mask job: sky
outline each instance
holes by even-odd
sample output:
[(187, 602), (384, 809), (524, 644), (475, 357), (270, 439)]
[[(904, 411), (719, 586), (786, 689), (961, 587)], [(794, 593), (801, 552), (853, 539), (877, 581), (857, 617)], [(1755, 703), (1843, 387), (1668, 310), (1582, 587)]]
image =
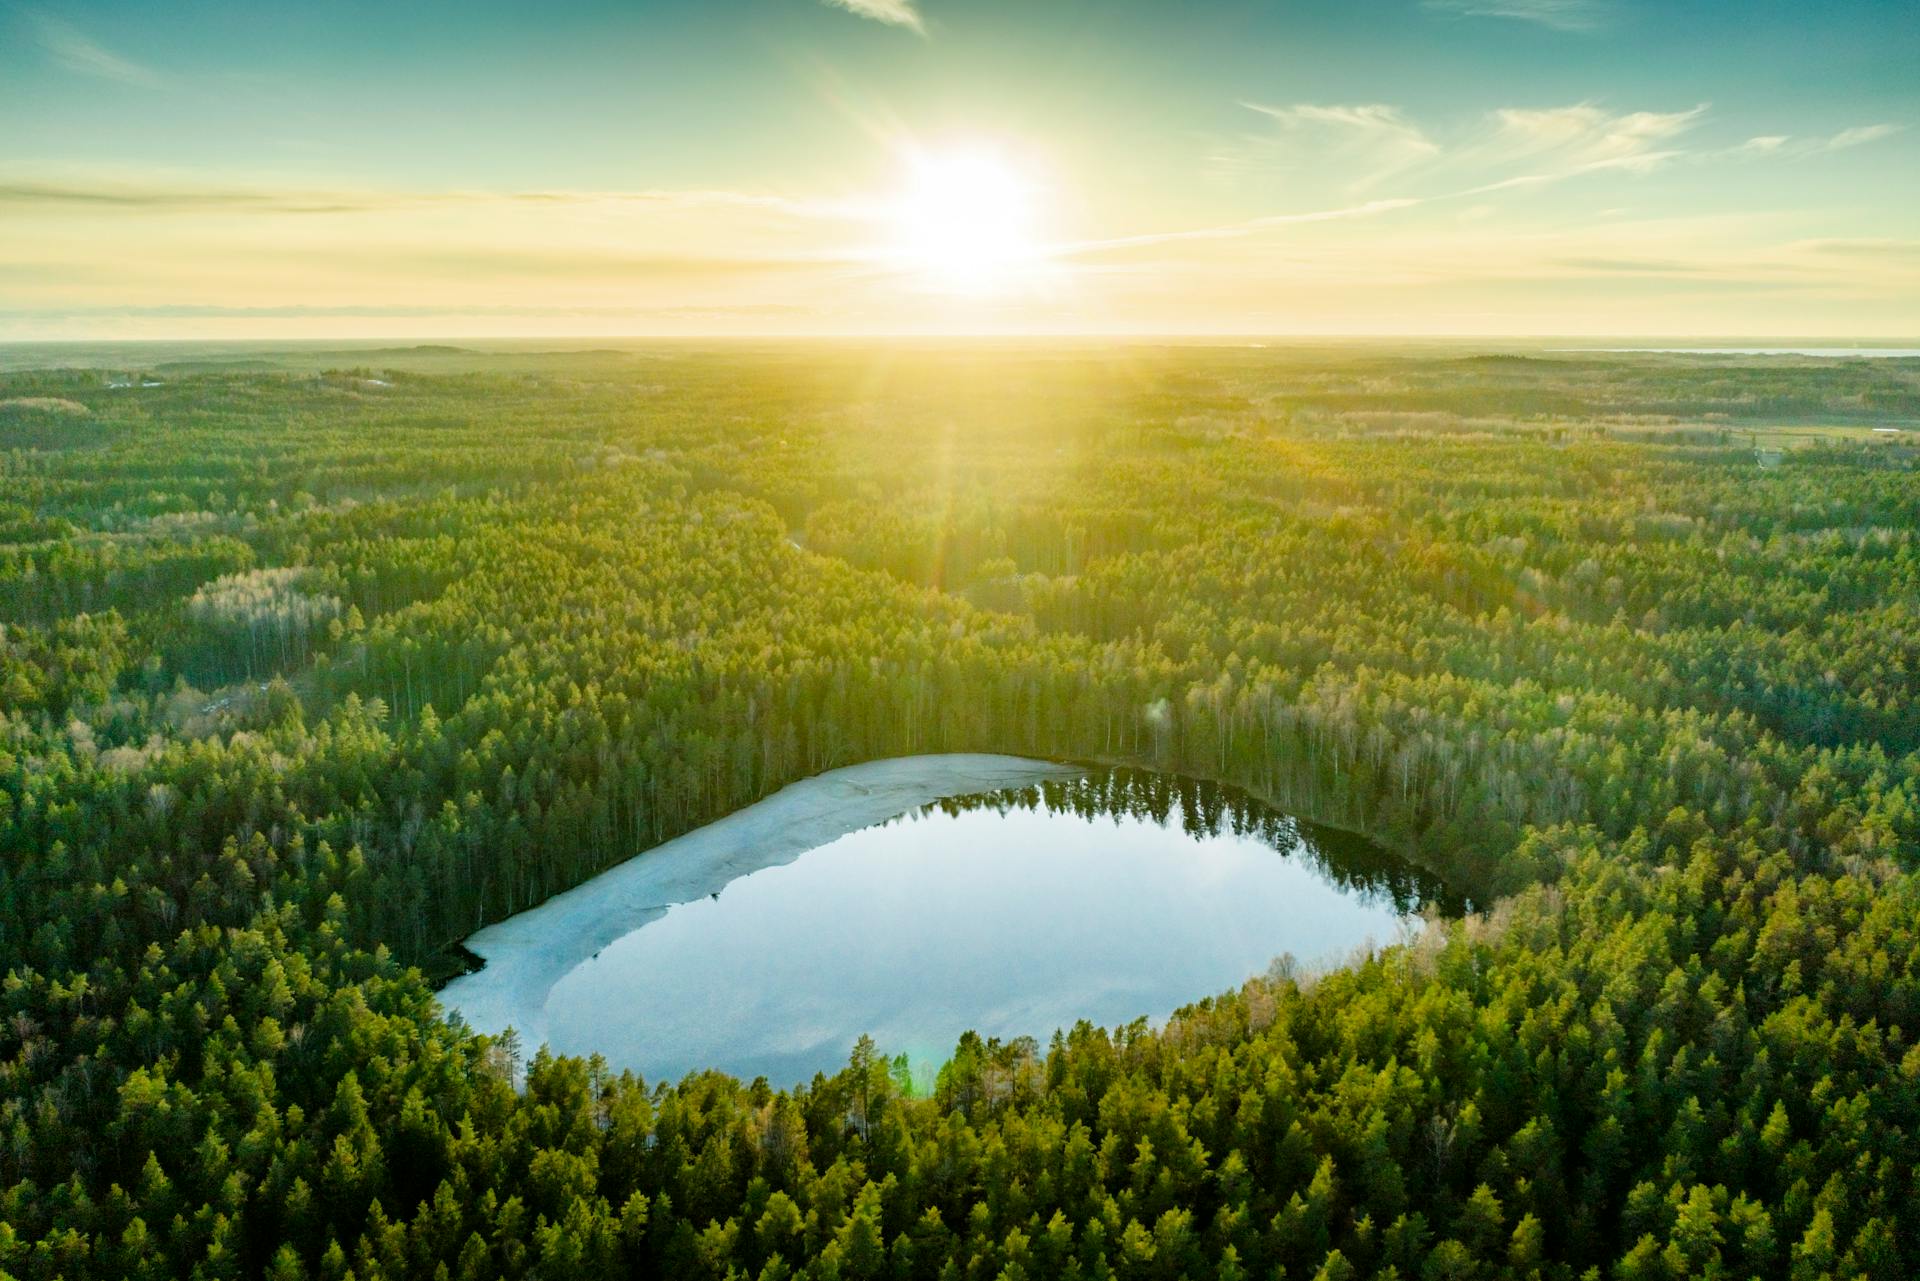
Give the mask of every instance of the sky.
[(1920, 334), (1920, 19), (1911, 0), (1238, 0), (544, 0), (394, 0), (0, 3), (0, 339), (785, 334), (1624, 335), (1912, 338)]

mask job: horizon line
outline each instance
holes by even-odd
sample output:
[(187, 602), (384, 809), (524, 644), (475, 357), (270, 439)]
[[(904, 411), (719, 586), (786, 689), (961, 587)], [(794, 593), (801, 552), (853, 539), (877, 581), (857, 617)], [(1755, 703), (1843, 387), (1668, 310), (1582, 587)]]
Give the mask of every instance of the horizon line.
[(376, 346), (578, 342), (617, 343), (858, 341), (865, 342), (991, 341), (1226, 342), (1295, 343), (1324, 342), (1496, 342), (1526, 344), (1573, 342), (1693, 342), (1705, 345), (1920, 346), (1920, 333), (1732, 333), (1639, 331), (1528, 333), (1505, 332), (1379, 331), (1140, 330), (1028, 331), (970, 330), (906, 332), (848, 330), (810, 333), (733, 331), (460, 335), (428, 332), (387, 335), (333, 333), (303, 336), (229, 336), (198, 334), (25, 337), (0, 336), (0, 347), (79, 345), (154, 345), (174, 343), (217, 343), (233, 345), (308, 345), (334, 343)]

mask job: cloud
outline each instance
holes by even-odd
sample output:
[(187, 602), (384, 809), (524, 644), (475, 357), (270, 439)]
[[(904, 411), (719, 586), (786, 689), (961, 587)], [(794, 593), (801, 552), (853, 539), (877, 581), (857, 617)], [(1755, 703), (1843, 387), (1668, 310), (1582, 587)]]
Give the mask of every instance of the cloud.
[(636, 252), (612, 245), (540, 248), (490, 244), (448, 249), (406, 245), (357, 250), (353, 256), (355, 267), (382, 273), (411, 273), (424, 277), (457, 280), (484, 274), (494, 278), (539, 281), (688, 281), (836, 272), (861, 265), (861, 260), (851, 254), (824, 249), (806, 253), (773, 254), (723, 253), (712, 250), (676, 254)]
[(27, 11), (22, 16), (40, 47), (54, 64), (75, 73), (146, 88), (164, 88), (170, 81), (163, 73), (128, 59), (100, 45), (72, 24), (49, 15)]
[(1234, 246), (1212, 254), (1197, 244), (1179, 260), (1208, 264), (1228, 276), (1253, 280), (1269, 270), (1322, 279), (1343, 292), (1385, 283), (1439, 288), (1460, 285), (1587, 283), (1603, 291), (1591, 296), (1603, 297), (1610, 284), (1631, 283), (1634, 290), (1794, 291), (1856, 289), (1891, 298), (1908, 288), (1917, 262), (1912, 241), (1780, 242), (1775, 235), (1792, 220), (1743, 214), (1652, 218), (1594, 226), (1564, 225), (1547, 228), (1409, 226), (1389, 238), (1343, 237), (1300, 244), (1281, 242), (1253, 251)]
[[(1835, 297), (1907, 281), (1920, 256), (1913, 241), (1835, 240), (1729, 252), (1720, 240), (1733, 237), (1736, 225), (1723, 219), (1707, 232), (1670, 221), (1655, 225), (1656, 237), (1630, 223), (1607, 222), (1621, 210), (1598, 211), (1589, 225), (1543, 238), (1523, 270), (1507, 270), (1500, 256), (1513, 237), (1473, 229), (1499, 209), (1484, 199), (1497, 193), (1545, 188), (1609, 172), (1643, 175), (1671, 164), (1811, 157), (1878, 142), (1901, 132), (1905, 126), (1887, 122), (1854, 126), (1826, 136), (1756, 135), (1732, 146), (1699, 146), (1690, 136), (1708, 118), (1707, 104), (1671, 111), (1621, 111), (1590, 102), (1543, 108), (1506, 106), (1452, 133), (1432, 133), (1387, 104), (1274, 106), (1243, 100), (1238, 104), (1311, 141), (1333, 140), (1289, 176), (1289, 189), (1297, 195), (1303, 175), (1338, 174), (1337, 166), (1370, 164), (1372, 143), (1388, 140), (1420, 153), (1420, 167), (1403, 172), (1400, 190), (1382, 198), (1225, 224), (1060, 246), (1061, 256), (1096, 259), (1191, 244), (1190, 258), (1210, 242), (1229, 242), (1308, 224), (1367, 219), (1410, 208), (1454, 205), (1461, 211), (1453, 223), (1487, 259), (1466, 272), (1475, 279), (1709, 281), (1718, 289), (1825, 289)], [(1307, 272), (1331, 251), (1326, 239), (1293, 246), (1291, 237), (1210, 260), (1231, 271), (1234, 263), (1287, 264), (1288, 271)], [(1208, 158), (1217, 167), (1230, 159), (1250, 173), (1254, 163), (1281, 164), (1300, 158), (1298, 151), (1243, 143)], [(1392, 272), (1411, 280), (1421, 275), (1417, 253), (1396, 259)], [(1873, 260), (1878, 276), (1841, 267), (1848, 260)], [(1382, 252), (1378, 237), (1368, 241), (1361, 257)]]
[[(1442, 142), (1396, 108), (1387, 104), (1273, 106), (1242, 100), (1239, 105), (1274, 120), (1287, 132), (1313, 130), (1332, 135), (1338, 144), (1319, 153), (1310, 172), (1323, 175), (1340, 162), (1377, 158), (1368, 141), (1391, 143), (1413, 158), (1401, 163), (1402, 190), (1394, 195), (1306, 212), (1257, 217), (1230, 224), (1112, 239), (1062, 247), (1058, 252), (1072, 256), (1105, 254), (1158, 245), (1239, 238), (1298, 225), (1370, 218), (1415, 207), (1461, 204), (1457, 225), (1482, 222), (1499, 210), (1483, 198), (1499, 193), (1543, 188), (1606, 172), (1644, 174), (1678, 159), (1726, 154), (1681, 146), (1678, 141), (1706, 117), (1707, 104), (1676, 111), (1617, 111), (1589, 102), (1546, 108), (1508, 107), (1486, 113), (1477, 124)], [(1627, 263), (1642, 274), (1655, 274), (1647, 259), (1623, 255), (1610, 261), (1596, 255), (1581, 268), (1625, 273)], [(1252, 161), (1273, 156), (1246, 147), (1209, 157), (1218, 170), (1231, 160), (1250, 170)], [(1791, 144), (1783, 135), (1752, 139), (1739, 150), (1758, 155)], [(1418, 160), (1418, 185), (1413, 184), (1412, 160)]]
[(1439, 149), (1420, 128), (1407, 120), (1398, 108), (1384, 104), (1338, 105), (1303, 104), (1280, 107), (1242, 100), (1241, 106), (1267, 117), (1290, 129), (1315, 126), (1326, 126), (1356, 135), (1387, 139), (1410, 150), (1429, 155), (1437, 153)]
[(1901, 133), (1906, 126), (1892, 123), (1878, 123), (1869, 125), (1849, 127), (1827, 137), (1795, 137), (1787, 135), (1768, 135), (1752, 137), (1742, 143), (1719, 152), (1706, 154), (1738, 159), (1776, 158), (1794, 159), (1840, 151), (1877, 142)]
[(1560, 268), (1571, 274), (1586, 274), (1610, 276), (1685, 277), (1704, 275), (1708, 269), (1698, 262), (1685, 260), (1645, 259), (1598, 256), (1573, 256), (1548, 260), (1548, 265)]
[(907, 28), (923, 36), (927, 33), (924, 21), (913, 0), (822, 0), (824, 4), (885, 24)]
[(1238, 105), (1265, 118), (1273, 127), (1265, 133), (1246, 133), (1220, 142), (1207, 160), (1210, 173), (1231, 180), (1285, 173), (1310, 182), (1337, 176), (1349, 195), (1360, 195), (1368, 188), (1437, 157), (1442, 148), (1395, 107), (1382, 103), (1273, 105), (1242, 99)]
[(545, 317), (568, 316), (624, 317), (678, 315), (746, 315), (796, 313), (804, 309), (791, 304), (763, 303), (729, 305), (665, 306), (504, 305), (451, 302), (443, 304), (363, 304), (329, 305), (286, 304), (230, 305), (185, 303), (117, 306), (86, 306), (0, 309), (0, 319), (37, 321), (80, 318), (189, 319), (426, 318), (456, 316), (489, 317)]
[(1881, 140), (1901, 131), (1905, 126), (1889, 123), (1878, 123), (1870, 125), (1854, 127), (1842, 130), (1825, 141), (1823, 150), (1837, 151)]
[(1362, 204), (1304, 212), (1261, 216), (1229, 224), (1079, 242), (1053, 247), (1052, 253), (1060, 257), (1087, 257), (1140, 248), (1185, 242), (1234, 239), (1281, 227), (1367, 218), (1426, 203), (1425, 199), (1408, 197), (1368, 201)]
[[(501, 327), (516, 313), (483, 310), (501, 301), (528, 305), (530, 322), (563, 314), (602, 318), (591, 327), (617, 329), (619, 316), (666, 315), (659, 308), (721, 308), (842, 298), (869, 263), (857, 252), (867, 232), (858, 209), (846, 202), (710, 189), (613, 191), (444, 191), (425, 188), (285, 187), (215, 172), (66, 167), (0, 170), (0, 295), (13, 307), (74, 313), (60, 323), (85, 328), (181, 323), (242, 324), (246, 312), (142, 313), (114, 309), (179, 306), (232, 308), (266, 304), (318, 309), (259, 313), (263, 319), (324, 326), (328, 320), (402, 324), (402, 313), (358, 310), (392, 304), (419, 305), (435, 316), (493, 316)], [(32, 264), (24, 275), (7, 261), (15, 257)]]
[(1893, 238), (1827, 238), (1799, 241), (1790, 247), (1816, 255), (1826, 255), (1854, 259), (1876, 259), (1920, 268), (1920, 240), (1905, 240)]
[(797, 216), (830, 219), (847, 217), (847, 211), (828, 203), (803, 201), (777, 195), (711, 190), (566, 191), (413, 191), (372, 189), (312, 190), (228, 187), (118, 178), (54, 181), (0, 176), (0, 219), (12, 211), (27, 212), (62, 209), (105, 213), (249, 213), (315, 215), (342, 215), (462, 206), (536, 206), (643, 205), (652, 207), (760, 209)]
[(1425, 0), (1425, 8), (1462, 17), (1505, 19), (1530, 23), (1556, 30), (1572, 32), (1593, 30), (1603, 24), (1607, 16), (1606, 7), (1598, 0)]
[(1707, 111), (1704, 103), (1687, 111), (1614, 113), (1589, 102), (1548, 109), (1504, 108), (1493, 113), (1494, 134), (1483, 150), (1487, 160), (1547, 159), (1564, 170), (1585, 172), (1609, 168), (1646, 170), (1680, 154), (1669, 142), (1695, 126)]
[[(1270, 134), (1245, 134), (1217, 142), (1205, 159), (1210, 176), (1237, 184), (1284, 176), (1289, 194), (1296, 198), (1317, 184), (1354, 197), (1369, 194), (1389, 180), (1426, 200), (1537, 186), (1581, 175), (1608, 171), (1647, 172), (1692, 153), (1678, 142), (1705, 117), (1706, 105), (1675, 111), (1616, 111), (1589, 101), (1547, 108), (1503, 107), (1443, 134), (1434, 133), (1388, 104), (1277, 106), (1241, 99), (1239, 105), (1268, 119), (1277, 127)], [(1768, 144), (1757, 139), (1750, 146), (1755, 153)]]
[(319, 193), (296, 193), (112, 184), (66, 184), (0, 179), (0, 216), (10, 209), (59, 207), (160, 212), (242, 210), (338, 213), (370, 207), (369, 199)]

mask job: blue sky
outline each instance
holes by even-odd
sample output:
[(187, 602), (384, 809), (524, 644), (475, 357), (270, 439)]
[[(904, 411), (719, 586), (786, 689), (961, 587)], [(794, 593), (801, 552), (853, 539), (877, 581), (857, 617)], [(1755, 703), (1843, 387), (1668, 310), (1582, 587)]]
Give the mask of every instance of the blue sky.
[[(1177, 4), (1127, 0), (744, 0), (740, 3), (95, 3), (0, 7), (0, 334), (16, 337), (215, 333), (828, 332), (1783, 333), (1911, 336), (1920, 330), (1920, 24), (1911, 4), (1638, 4), (1623, 0), (1423, 0)], [(989, 287), (958, 289), (896, 207), (916, 165), (981, 153), (1019, 180)]]

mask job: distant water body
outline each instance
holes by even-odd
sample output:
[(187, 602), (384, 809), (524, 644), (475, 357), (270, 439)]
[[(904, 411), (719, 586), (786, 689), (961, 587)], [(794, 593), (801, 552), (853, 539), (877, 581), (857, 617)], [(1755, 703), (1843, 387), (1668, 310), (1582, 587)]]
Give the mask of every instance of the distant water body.
[(1920, 358), (1920, 348), (1866, 347), (1594, 347), (1555, 349), (1563, 353), (1669, 354), (1747, 356), (1795, 356), (1825, 358)]

